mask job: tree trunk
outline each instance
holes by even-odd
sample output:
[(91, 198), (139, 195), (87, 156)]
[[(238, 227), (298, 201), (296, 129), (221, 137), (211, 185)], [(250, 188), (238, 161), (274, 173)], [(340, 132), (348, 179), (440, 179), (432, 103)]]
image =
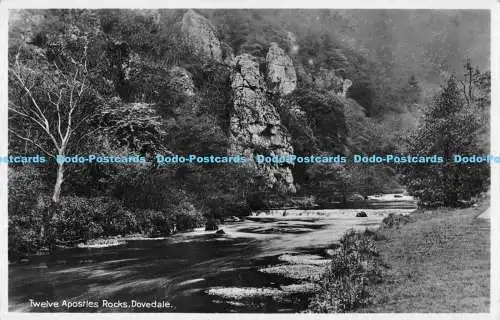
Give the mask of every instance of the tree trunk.
[(58, 166), (56, 180), (53, 193), (52, 200), (55, 203), (59, 203), (62, 184), (64, 179), (64, 164), (59, 162)]
[(40, 233), (41, 237), (46, 243), (48, 246), (49, 250), (53, 250), (54, 243), (52, 238), (52, 234), (49, 230), (50, 224), (59, 203), (60, 199), (61, 190), (62, 184), (64, 180), (64, 163), (58, 163), (56, 181), (54, 186), (52, 198), (52, 202), (49, 208), (43, 209), (46, 210), (43, 214), (43, 220)]

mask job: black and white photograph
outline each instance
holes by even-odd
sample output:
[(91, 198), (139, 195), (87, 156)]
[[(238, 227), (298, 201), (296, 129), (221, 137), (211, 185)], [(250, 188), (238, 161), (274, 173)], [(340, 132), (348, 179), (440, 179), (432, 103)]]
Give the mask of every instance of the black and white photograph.
[(142, 8), (139, 1), (135, 8), (9, 8), (8, 13), (5, 114), (8, 118), (6, 154), (0, 154), (0, 166), (7, 178), (6, 281), (9, 313), (269, 313), (273, 314), (366, 313), (490, 313), (492, 306), (491, 222), (492, 168), (500, 165), (500, 154), (493, 153), (490, 140), (492, 63), (491, 9), (460, 9), (210, 8)]

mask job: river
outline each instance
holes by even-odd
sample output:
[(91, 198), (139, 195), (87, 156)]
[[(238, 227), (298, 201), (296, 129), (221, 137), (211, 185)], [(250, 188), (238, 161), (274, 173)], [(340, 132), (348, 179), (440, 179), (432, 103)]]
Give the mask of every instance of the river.
[[(361, 209), (368, 214), (363, 218), (354, 217), (360, 209), (295, 210), (275, 210), (267, 213), (255, 214), (241, 221), (222, 225), (225, 234), (221, 235), (199, 229), (190, 232), (180, 233), (163, 240), (133, 240), (119, 246), (104, 248), (78, 248), (61, 250), (49, 255), (31, 257), (26, 261), (9, 265), (9, 310), (24, 312), (299, 312), (307, 309), (308, 299), (315, 290), (314, 281), (328, 262), (328, 248), (333, 248), (346, 230), (376, 227), (388, 213), (406, 214), (414, 210), (408, 199), (397, 199), (400, 205), (389, 204), (377, 209)], [(50, 304), (43, 307), (33, 305), (42, 302)], [(144, 305), (154, 302), (158, 305)]]

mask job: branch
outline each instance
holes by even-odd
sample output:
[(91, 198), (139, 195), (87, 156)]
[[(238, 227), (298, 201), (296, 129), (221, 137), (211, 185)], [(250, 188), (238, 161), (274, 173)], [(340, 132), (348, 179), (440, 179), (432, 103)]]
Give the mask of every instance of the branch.
[(25, 141), (29, 142), (34, 145), (40, 149), (48, 155), (54, 158), (55, 158), (53, 154), (44, 149), (41, 145), (38, 144), (34, 141), (33, 140), (22, 136), (13, 130), (9, 128), (8, 130), (13, 134), (19, 138)]
[[(20, 111), (14, 108), (10, 107), (8, 107), (9, 110), (21, 116), (29, 119), (34, 122), (34, 123), (38, 125), (44, 130), (46, 129), (45, 126), (45, 124), (43, 124), (35, 118), (31, 116), (26, 113)], [(14, 105), (12, 102), (11, 105)], [(21, 109), (20, 107), (19, 109)]]
[(62, 99), (63, 88), (59, 91), (58, 100), (59, 101), (55, 102), (52, 101), (50, 93), (48, 91), (47, 93), (49, 100), (56, 108), (58, 120), (57, 121), (57, 128), (60, 139), (63, 140), (63, 137), (61, 127), (62, 124), (60, 112), (60, 103)]
[(461, 80), (459, 80), (459, 82), (462, 86), (463, 88), (463, 92), (468, 105), (470, 105), (469, 97), (468, 96), (465, 83)]
[[(50, 126), (48, 120), (45, 116), (43, 112), (36, 101), (28, 87), (25, 84), (21, 78), (20, 75), (13, 71), (11, 71), (15, 76), (32, 101), (36, 109), (34, 113), (39, 119), (40, 120), (35, 122), (40, 125), (48, 135), (54, 143), (55, 147), (59, 149), (59, 146), (57, 141), (53, 135), (50, 131)], [(33, 120), (34, 120), (34, 118), (30, 116), (28, 117)], [(40, 123), (43, 122), (43, 125)], [(17, 63), (18, 65), (18, 60)]]

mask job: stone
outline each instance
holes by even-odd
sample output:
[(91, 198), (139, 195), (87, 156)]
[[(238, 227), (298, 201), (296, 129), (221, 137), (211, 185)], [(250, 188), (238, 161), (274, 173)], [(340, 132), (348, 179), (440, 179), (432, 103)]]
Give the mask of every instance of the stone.
[(326, 248), (325, 253), (328, 257), (333, 257), (335, 255), (336, 251), (337, 250), (331, 249), (327, 249)]
[(367, 217), (367, 216), (366, 212), (362, 211), (361, 211), (357, 213), (356, 212), (356, 217)]
[(275, 90), (282, 95), (287, 95), (294, 91), (297, 85), (297, 77), (293, 63), (290, 57), (286, 54), (284, 50), (277, 45), (279, 44), (272, 42), (266, 57), (267, 69), (267, 79), (271, 87), (275, 87)]
[[(264, 78), (259, 69), (259, 63), (256, 58), (248, 54), (243, 54), (236, 57), (231, 79), (231, 86), (233, 93), (233, 108), (230, 119), (229, 136), (230, 144), (228, 154), (242, 155), (249, 159), (253, 159), (255, 154), (263, 154), (267, 156), (293, 155), (293, 148), (290, 142), (291, 138), (286, 128), (282, 125), (279, 113), (276, 109), (267, 99), (267, 87)], [(257, 168), (267, 187), (276, 187), (281, 190), (295, 192), (291, 170), (288, 166), (274, 164), (258, 165), (252, 162)]]
[(205, 58), (221, 62), (223, 61), (223, 57), (221, 43), (217, 37), (215, 28), (209, 20), (191, 9), (190, 9), (183, 15), (181, 30), (184, 34), (188, 42), (195, 51), (197, 53)]

